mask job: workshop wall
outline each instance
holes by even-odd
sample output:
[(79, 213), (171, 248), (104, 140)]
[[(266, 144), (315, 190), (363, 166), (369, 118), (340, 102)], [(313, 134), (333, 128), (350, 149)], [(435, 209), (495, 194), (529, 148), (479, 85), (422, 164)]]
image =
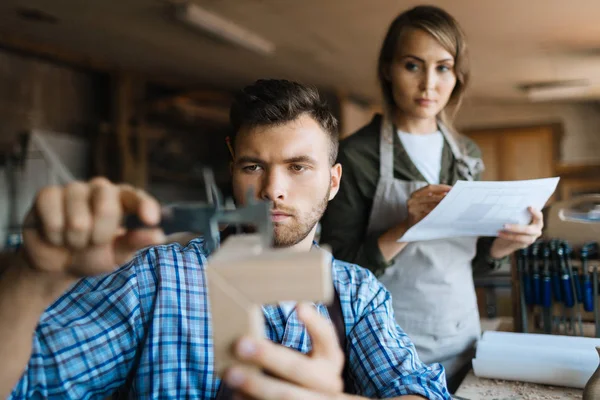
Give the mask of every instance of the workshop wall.
[(495, 103), (484, 103), (472, 101), (467, 101), (463, 106), (457, 116), (456, 125), (460, 129), (534, 125), (558, 122), (562, 123), (564, 131), (561, 143), (560, 156), (560, 162), (567, 164), (600, 163), (600, 103), (584, 102), (562, 103), (525, 103), (521, 104)]

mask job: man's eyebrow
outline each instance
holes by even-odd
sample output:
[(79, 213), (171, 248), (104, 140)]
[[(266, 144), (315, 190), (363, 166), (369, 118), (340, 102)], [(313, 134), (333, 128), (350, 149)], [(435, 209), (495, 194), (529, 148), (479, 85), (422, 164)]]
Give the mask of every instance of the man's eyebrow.
[(264, 160), (260, 159), (261, 158), (247, 156), (243, 156), (236, 159), (235, 162), (240, 164), (251, 163), (256, 164), (260, 164), (264, 163)]
[(289, 164), (290, 163), (303, 163), (316, 164), (316, 160), (313, 158), (309, 156), (305, 155), (301, 156), (297, 156), (285, 159), (284, 162)]

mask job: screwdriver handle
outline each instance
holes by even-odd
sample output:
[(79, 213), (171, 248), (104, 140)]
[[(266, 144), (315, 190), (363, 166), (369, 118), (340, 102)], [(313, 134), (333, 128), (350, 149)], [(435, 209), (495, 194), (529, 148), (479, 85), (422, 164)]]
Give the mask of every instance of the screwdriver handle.
[(541, 305), (542, 303), (542, 283), (540, 275), (538, 271), (535, 271), (532, 278), (533, 282), (533, 304), (536, 305)]
[(552, 291), (554, 299), (557, 302), (561, 302), (562, 300), (561, 280), (561, 276), (557, 273), (553, 273), (551, 278), (552, 282)]
[(586, 277), (583, 282), (583, 298), (584, 310), (588, 312), (590, 312), (594, 310), (593, 305), (593, 290), (592, 283), (588, 275), (586, 275)]
[(573, 273), (572, 278), (575, 284), (576, 297), (579, 304), (583, 302), (583, 284), (582, 280), (576, 270), (574, 270)]
[(551, 307), (552, 301), (552, 284), (551, 280), (549, 276), (545, 276), (543, 280), (542, 289), (542, 299), (541, 304), (544, 308), (548, 308)]
[(561, 277), (562, 291), (564, 295), (564, 303), (567, 308), (572, 308), (574, 305), (574, 297), (571, 280), (569, 275), (566, 271)]
[(534, 304), (533, 297), (532, 281), (530, 275), (527, 273), (523, 273), (523, 279), (522, 277), (523, 284), (525, 303), (528, 305), (532, 305)]

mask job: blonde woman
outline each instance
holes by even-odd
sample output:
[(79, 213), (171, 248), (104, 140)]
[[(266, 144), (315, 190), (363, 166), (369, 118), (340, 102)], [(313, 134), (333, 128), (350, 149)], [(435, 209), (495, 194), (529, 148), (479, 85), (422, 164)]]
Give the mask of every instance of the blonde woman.
[(400, 14), (391, 24), (382, 46), (378, 66), (378, 74), (386, 111), (340, 144), (339, 160), (344, 168), (339, 195), (331, 202), (322, 221), (322, 241), (332, 246), (335, 257), (367, 267), (375, 273), (392, 294), (396, 320), (414, 341), (421, 359), (426, 362), (439, 362), (445, 366), (450, 389), (455, 388), (468, 368), (475, 344), (480, 335), (479, 317), (472, 275), (473, 269), (488, 271), (498, 266), (502, 258), (532, 243), (540, 236), (543, 223), (539, 210), (530, 209), (532, 220), (529, 226), (507, 226), (493, 238), (463, 238), (407, 243), (396, 242), (406, 230), (426, 216), (443, 198), (457, 180), (478, 180), (483, 169), (479, 148), (471, 141), (453, 131), (448, 114), (448, 106), (455, 110), (459, 106), (469, 78), (466, 38), (456, 20), (444, 10), (429, 6), (420, 6)]

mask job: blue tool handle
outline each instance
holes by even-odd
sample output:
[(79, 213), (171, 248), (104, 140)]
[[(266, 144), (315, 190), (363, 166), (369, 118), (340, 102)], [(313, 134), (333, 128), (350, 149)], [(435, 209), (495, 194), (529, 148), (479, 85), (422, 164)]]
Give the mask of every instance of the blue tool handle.
[(593, 289), (591, 280), (588, 277), (583, 283), (583, 298), (584, 310), (589, 312), (593, 311)]
[(582, 281), (579, 275), (575, 272), (573, 272), (573, 276), (572, 277), (574, 281), (575, 285), (576, 295), (578, 303), (582, 303), (583, 302), (583, 298)]
[(524, 295), (525, 301), (527, 305), (533, 305), (534, 303), (533, 295), (532, 282), (531, 277), (527, 274), (523, 274), (523, 281)]
[(541, 304), (544, 308), (548, 308), (551, 307), (552, 301), (552, 283), (550, 277), (546, 277), (543, 279), (542, 292), (542, 304)]
[(561, 281), (561, 277), (557, 274), (553, 274), (552, 277), (552, 291), (554, 299), (557, 302), (561, 302), (562, 300)]
[(536, 273), (536, 274), (533, 275), (533, 304), (536, 305), (541, 305), (542, 303), (542, 298), (541, 300), (542, 294), (542, 281), (540, 275)]
[(564, 303), (567, 308), (572, 308), (574, 305), (574, 299), (572, 285), (570, 277), (568, 273), (564, 273), (561, 278), (562, 290), (562, 291), (564, 295)]

